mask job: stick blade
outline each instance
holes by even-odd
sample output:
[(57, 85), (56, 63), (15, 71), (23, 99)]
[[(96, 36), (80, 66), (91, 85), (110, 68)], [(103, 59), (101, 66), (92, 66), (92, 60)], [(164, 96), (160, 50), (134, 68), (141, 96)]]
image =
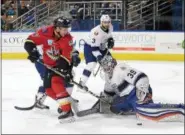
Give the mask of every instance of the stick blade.
[(18, 110), (25, 111), (32, 110), (35, 106), (35, 104), (29, 107), (22, 107), (14, 106), (14, 108)]

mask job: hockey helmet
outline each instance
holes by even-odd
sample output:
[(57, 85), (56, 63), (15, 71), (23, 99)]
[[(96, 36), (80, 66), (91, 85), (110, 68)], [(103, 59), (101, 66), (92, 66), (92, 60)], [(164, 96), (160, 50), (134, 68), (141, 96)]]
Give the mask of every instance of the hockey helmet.
[(111, 22), (111, 19), (109, 15), (102, 15), (100, 19), (101, 22)]
[(116, 58), (115, 60), (112, 56), (108, 55), (106, 56), (102, 59), (102, 63), (101, 64), (103, 69), (105, 73), (112, 74), (114, 68), (117, 64)]
[(57, 27), (70, 28), (71, 26), (71, 21), (68, 19), (64, 17), (60, 17), (54, 20), (54, 26)]

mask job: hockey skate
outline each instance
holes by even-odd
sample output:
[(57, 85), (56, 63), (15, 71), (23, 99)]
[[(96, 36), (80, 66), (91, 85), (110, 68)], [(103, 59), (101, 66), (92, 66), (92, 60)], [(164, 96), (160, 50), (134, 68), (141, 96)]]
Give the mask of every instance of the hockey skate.
[(49, 109), (49, 106), (43, 104), (47, 96), (45, 93), (37, 93), (36, 97), (35, 98), (35, 107), (41, 109)]
[(74, 114), (72, 110), (68, 112), (66, 112), (62, 111), (59, 107), (58, 110), (59, 115), (58, 119), (61, 124), (66, 123), (70, 123), (75, 121)]

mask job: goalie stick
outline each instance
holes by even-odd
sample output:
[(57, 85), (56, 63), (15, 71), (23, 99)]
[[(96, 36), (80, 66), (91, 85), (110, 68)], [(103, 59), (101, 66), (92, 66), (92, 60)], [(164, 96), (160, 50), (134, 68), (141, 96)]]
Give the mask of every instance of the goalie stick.
[(99, 110), (100, 105), (99, 104), (99, 99), (92, 107), (92, 108), (84, 110), (77, 112), (77, 116), (80, 117), (81, 117), (92, 114), (97, 113), (98, 113), (100, 109)]

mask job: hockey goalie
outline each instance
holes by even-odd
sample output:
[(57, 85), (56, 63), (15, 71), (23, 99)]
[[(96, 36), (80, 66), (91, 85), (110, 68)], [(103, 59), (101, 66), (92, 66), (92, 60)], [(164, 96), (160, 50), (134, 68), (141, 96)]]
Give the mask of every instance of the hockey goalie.
[(105, 82), (104, 91), (100, 93), (100, 98), (94, 105), (91, 109), (82, 111), (80, 112), (86, 113), (84, 112), (89, 112), (89, 114), (97, 112), (102, 113), (111, 113), (123, 115), (136, 114), (137, 118), (140, 120), (148, 120), (160, 122), (159, 121), (184, 122), (184, 104), (170, 104), (154, 103), (152, 97), (152, 89), (150, 85), (148, 76), (144, 73), (133, 68), (129, 66), (124, 63), (118, 65), (116, 60), (110, 56), (105, 56), (107, 57), (104, 57), (101, 63), (100, 63), (102, 67), (104, 74), (104, 78)]

